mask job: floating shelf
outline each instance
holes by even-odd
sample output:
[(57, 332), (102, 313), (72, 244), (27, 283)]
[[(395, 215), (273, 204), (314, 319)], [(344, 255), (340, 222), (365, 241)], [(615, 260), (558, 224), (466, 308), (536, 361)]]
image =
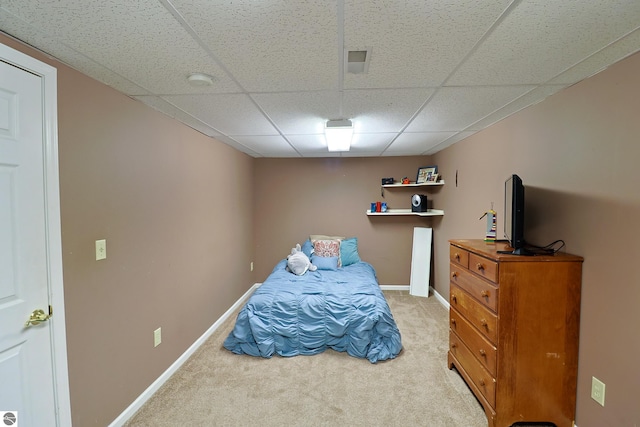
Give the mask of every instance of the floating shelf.
[(420, 183), (418, 184), (414, 182), (407, 184), (398, 183), (381, 185), (383, 186), (381, 187), (388, 188), (396, 188), (413, 187), (434, 186), (441, 186), (445, 184), (444, 180), (439, 180), (441, 181), (434, 182), (430, 182)]
[[(401, 216), (412, 215), (424, 217), (439, 216), (443, 216), (445, 211), (441, 210), (430, 209), (426, 212), (414, 212), (410, 209), (390, 209), (385, 212), (372, 212), (369, 210), (365, 211), (368, 216)], [(406, 186), (411, 184), (405, 184)]]

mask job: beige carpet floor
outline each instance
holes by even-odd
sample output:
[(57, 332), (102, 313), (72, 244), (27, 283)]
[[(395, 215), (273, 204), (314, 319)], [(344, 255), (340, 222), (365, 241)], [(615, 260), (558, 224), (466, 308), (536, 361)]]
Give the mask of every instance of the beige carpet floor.
[(130, 426), (236, 426), (249, 425), (272, 426), (418, 426), (441, 427), (487, 427), (487, 420), (481, 407), (457, 372), (447, 368), (448, 330), (448, 311), (433, 297), (426, 298), (410, 296), (407, 291), (384, 291), (402, 336), (403, 350), (396, 359), (375, 364), (331, 350), (318, 355), (287, 358), (277, 356), (267, 359), (232, 354), (221, 345), (235, 323), (235, 317), (226, 321), (126, 424)]

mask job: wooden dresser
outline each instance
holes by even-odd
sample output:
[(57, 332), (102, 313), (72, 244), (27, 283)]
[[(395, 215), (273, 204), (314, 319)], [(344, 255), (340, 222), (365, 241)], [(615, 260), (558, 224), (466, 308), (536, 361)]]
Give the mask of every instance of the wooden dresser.
[(481, 240), (450, 240), (450, 336), (448, 358), (449, 368), (456, 368), (484, 408), (490, 427), (507, 427), (517, 422), (552, 422), (558, 427), (572, 427), (575, 418), (582, 259), (578, 256), (563, 254), (536, 256), (518, 256), (501, 254), (497, 251), (508, 249), (503, 242), (492, 243)]

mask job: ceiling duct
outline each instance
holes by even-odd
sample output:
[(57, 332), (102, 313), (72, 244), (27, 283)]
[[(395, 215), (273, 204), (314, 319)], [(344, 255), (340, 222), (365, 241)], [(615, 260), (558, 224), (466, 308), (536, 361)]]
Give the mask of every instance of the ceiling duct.
[(347, 72), (355, 74), (367, 73), (368, 72), (371, 54), (371, 48), (366, 48), (364, 50), (360, 49), (358, 50), (347, 50), (346, 52)]

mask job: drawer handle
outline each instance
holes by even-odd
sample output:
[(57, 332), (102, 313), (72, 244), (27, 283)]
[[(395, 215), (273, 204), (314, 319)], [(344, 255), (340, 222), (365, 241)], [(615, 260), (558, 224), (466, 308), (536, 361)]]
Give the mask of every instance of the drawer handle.
[(460, 257), (459, 253), (455, 253), (454, 256), (454, 258), (458, 261), (460, 261)]
[(457, 272), (453, 272), (452, 274), (452, 278), (455, 279), (456, 279), (458, 275)]
[(452, 294), (451, 297), (452, 302), (457, 303), (457, 296), (454, 294)]
[(483, 387), (486, 385), (484, 379), (480, 379), (479, 381), (479, 385)]
[(482, 326), (486, 328), (488, 327), (488, 323), (487, 323), (486, 319), (481, 319), (480, 322)]
[(486, 353), (484, 349), (480, 349), (479, 352), (479, 353), (482, 357), (486, 357)]
[(476, 268), (481, 271), (484, 271), (485, 269), (484, 265), (481, 263), (477, 263)]
[(490, 292), (487, 290), (482, 290), (481, 293), (481, 297), (486, 298), (488, 298), (490, 296)]
[(457, 347), (457, 343), (452, 343), (451, 346), (451, 348), (455, 350)]
[(451, 323), (454, 327), (458, 326), (456, 325), (456, 321), (455, 319), (451, 319)]

